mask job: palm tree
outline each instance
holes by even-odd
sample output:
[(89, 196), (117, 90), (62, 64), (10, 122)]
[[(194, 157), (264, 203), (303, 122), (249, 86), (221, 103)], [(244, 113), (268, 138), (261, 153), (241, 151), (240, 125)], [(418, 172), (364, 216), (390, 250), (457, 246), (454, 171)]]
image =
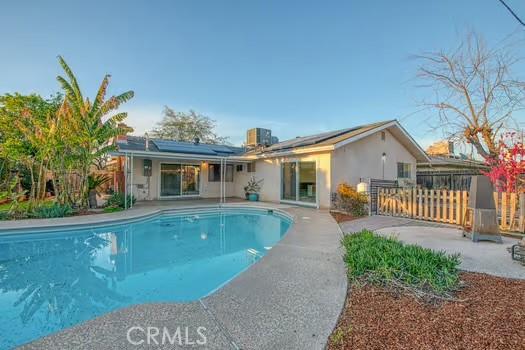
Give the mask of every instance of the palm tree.
[(127, 112), (119, 112), (114, 114), (121, 104), (131, 99), (134, 95), (134, 91), (128, 91), (116, 96), (106, 99), (106, 94), (110, 79), (110, 74), (104, 77), (93, 102), (83, 96), (75, 76), (63, 58), (59, 56), (59, 62), (65, 72), (66, 78), (60, 76), (56, 77), (65, 93), (64, 102), (59, 111), (68, 127), (62, 130), (68, 135), (65, 135), (74, 147), (69, 148), (72, 153), (71, 157), (76, 157), (78, 161), (78, 170), (80, 177), (80, 205), (84, 207), (87, 205), (88, 193), (88, 178), (91, 166), (98, 159), (107, 155), (115, 146), (109, 142), (114, 137), (128, 133), (132, 129), (118, 125), (127, 117)]

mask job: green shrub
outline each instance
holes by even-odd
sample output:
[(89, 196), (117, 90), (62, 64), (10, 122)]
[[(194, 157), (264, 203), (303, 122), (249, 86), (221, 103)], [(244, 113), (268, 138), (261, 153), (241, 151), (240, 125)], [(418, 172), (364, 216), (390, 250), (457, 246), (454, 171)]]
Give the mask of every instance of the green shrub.
[(55, 202), (50, 205), (48, 204), (41, 205), (33, 209), (30, 216), (36, 218), (53, 218), (64, 217), (69, 216), (73, 214), (73, 210), (71, 206), (66, 204), (65, 206)]
[(406, 245), (394, 238), (381, 237), (367, 230), (345, 236), (342, 241), (346, 251), (344, 258), (351, 279), (365, 278), (370, 281), (384, 284), (388, 284), (393, 282), (423, 290), (429, 290), (437, 294), (444, 294), (457, 288), (459, 283), (458, 268), (460, 262), (459, 255), (447, 255), (443, 252), (437, 252), (415, 245)]
[[(110, 198), (107, 200), (106, 207), (114, 207), (125, 208), (125, 197), (123, 193), (118, 192), (113, 194), (112, 194)], [(127, 205), (128, 209), (132, 204), (134, 204), (136, 200), (135, 197), (130, 194), (127, 197)]]
[(368, 203), (368, 198), (365, 194), (359, 193), (351, 186), (346, 183), (342, 183), (337, 186), (336, 201), (336, 208), (351, 214), (356, 217), (363, 216), (367, 214), (366, 206)]
[(103, 210), (104, 213), (111, 213), (118, 212), (124, 210), (123, 208), (116, 206), (108, 206), (110, 207), (105, 207)]

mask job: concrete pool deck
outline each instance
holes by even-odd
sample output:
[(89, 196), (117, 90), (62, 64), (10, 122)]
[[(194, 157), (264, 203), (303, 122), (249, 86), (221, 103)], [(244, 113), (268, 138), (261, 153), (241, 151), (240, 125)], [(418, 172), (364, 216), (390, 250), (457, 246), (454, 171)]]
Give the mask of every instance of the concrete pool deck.
[[(339, 227), (327, 211), (268, 203), (252, 203), (241, 201), (227, 206), (256, 206), (281, 210), (294, 218), (294, 224), (286, 235), (266, 256), (213, 294), (197, 301), (189, 303), (168, 303), (142, 304), (118, 310), (22, 346), (23, 349), (122, 349), (163, 348), (250, 349), (320, 349), (324, 348), (343, 307), (347, 291), (347, 281), (340, 243), (342, 235)], [(163, 210), (218, 207), (215, 203), (203, 201), (171, 203), (138, 206), (126, 212), (60, 219), (55, 219), (52, 223), (36, 222), (41, 220), (24, 220), (23, 225), (15, 225), (11, 222), (0, 224), (0, 231), (13, 233), (18, 230), (27, 230), (30, 225), (49, 228), (60, 226), (66, 222), (83, 225), (117, 223), (159, 213)], [(157, 337), (159, 344), (152, 342), (148, 345), (146, 336), (137, 328), (131, 333), (132, 340), (142, 344), (136, 345), (128, 341), (127, 332), (132, 327), (139, 327), (145, 331), (148, 327), (166, 328), (171, 336), (180, 328), (185, 343), (185, 328), (189, 330), (189, 342), (196, 342), (197, 327), (205, 327), (206, 344), (182, 346), (166, 343), (161, 346), (161, 336)]]
[(341, 224), (342, 230), (346, 233), (356, 232), (366, 228), (374, 231), (378, 234), (385, 236), (394, 236), (406, 243), (419, 245), (423, 247), (452, 254), (460, 253), (461, 259), (460, 269), (467, 271), (485, 273), (502, 277), (525, 279), (525, 268), (521, 263), (512, 260), (507, 248), (517, 243), (518, 239), (502, 236), (503, 243), (499, 244), (491, 242), (474, 242), (462, 236), (462, 231), (456, 226), (395, 217), (381, 216), (374, 216), (343, 223)]

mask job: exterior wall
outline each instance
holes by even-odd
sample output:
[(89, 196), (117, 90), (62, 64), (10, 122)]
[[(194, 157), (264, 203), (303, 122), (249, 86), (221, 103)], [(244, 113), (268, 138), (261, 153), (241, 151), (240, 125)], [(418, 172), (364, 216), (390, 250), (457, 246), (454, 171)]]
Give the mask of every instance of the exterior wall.
[[(152, 177), (147, 177), (143, 176), (143, 162), (144, 158), (134, 157), (133, 166), (133, 193), (137, 200), (155, 200), (162, 199), (160, 196), (160, 173), (161, 163), (176, 163), (201, 165), (200, 179), (199, 183), (200, 193), (200, 197), (205, 198), (216, 198), (220, 197), (220, 182), (208, 182), (208, 162), (192, 161), (165, 160), (152, 158)], [(235, 184), (237, 174), (234, 168), (234, 182), (226, 182), (226, 196), (236, 196), (236, 189)]]
[(414, 182), (416, 178), (416, 159), (392, 134), (385, 130), (386, 136), (384, 142), (381, 138), (381, 132), (375, 133), (367, 137), (334, 150), (332, 160), (332, 181), (334, 192), (338, 184), (344, 182), (354, 186), (358, 184), (361, 179), (383, 179), (383, 169), (382, 154), (386, 152), (386, 159), (384, 169), (384, 180), (397, 180), (397, 162), (411, 163), (411, 178)]
[(281, 163), (289, 161), (316, 161), (317, 167), (317, 196), (320, 208), (330, 208), (331, 178), (331, 155), (329, 151), (324, 153), (281, 157), (266, 159), (260, 159), (256, 161), (256, 173), (246, 173), (245, 181), (241, 183), (237, 184), (237, 196), (242, 197), (244, 196), (243, 186), (253, 174), (257, 180), (263, 179), (263, 182), (260, 197), (261, 201), (279, 202), (281, 198)]

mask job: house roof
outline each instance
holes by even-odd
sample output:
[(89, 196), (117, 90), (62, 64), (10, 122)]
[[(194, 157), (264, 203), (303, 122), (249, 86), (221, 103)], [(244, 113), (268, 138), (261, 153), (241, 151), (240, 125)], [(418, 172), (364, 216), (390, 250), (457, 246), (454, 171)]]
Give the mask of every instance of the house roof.
[(302, 137), (298, 137), (278, 143), (263, 149), (263, 152), (271, 152), (285, 150), (295, 148), (304, 147), (319, 146), (332, 145), (347, 139), (391, 122), (393, 121), (386, 121), (377, 123), (370, 124), (349, 128), (326, 132)]
[(148, 150), (146, 150), (146, 140), (144, 137), (128, 136), (126, 140), (118, 140), (116, 144), (119, 152), (143, 152), (147, 151), (173, 154), (172, 153), (219, 157), (235, 156), (243, 154), (246, 150), (243, 148), (226, 145), (221, 145), (201, 143), (182, 142), (178, 141), (159, 139), (149, 139), (149, 143)]
[(320, 149), (335, 149), (359, 140), (372, 134), (384, 130), (388, 130), (418, 161), (427, 162), (430, 160), (425, 152), (400, 124), (397, 120), (388, 120), (385, 121), (357, 126), (355, 127), (306, 136), (284, 141), (265, 148), (251, 152), (257, 155), (266, 155), (277, 154), (282, 152), (306, 150), (315, 148)]
[(382, 130), (388, 130), (419, 162), (429, 162), (430, 160), (424, 151), (406, 131), (396, 119), (379, 122), (307, 136), (299, 137), (281, 142), (261, 149), (259, 148), (248, 151), (244, 148), (224, 145), (184, 142), (160, 139), (149, 139), (149, 146), (147, 151), (145, 137), (128, 136), (126, 140), (118, 140), (116, 144), (120, 154), (127, 152), (134, 153), (148, 152), (151, 156), (153, 152), (160, 156), (165, 156), (179, 157), (184, 155), (200, 157), (207, 157), (211, 159), (226, 157), (235, 157), (242, 162), (259, 157), (269, 157), (278, 156), (284, 153), (304, 153), (322, 150), (332, 150), (356, 141)]

